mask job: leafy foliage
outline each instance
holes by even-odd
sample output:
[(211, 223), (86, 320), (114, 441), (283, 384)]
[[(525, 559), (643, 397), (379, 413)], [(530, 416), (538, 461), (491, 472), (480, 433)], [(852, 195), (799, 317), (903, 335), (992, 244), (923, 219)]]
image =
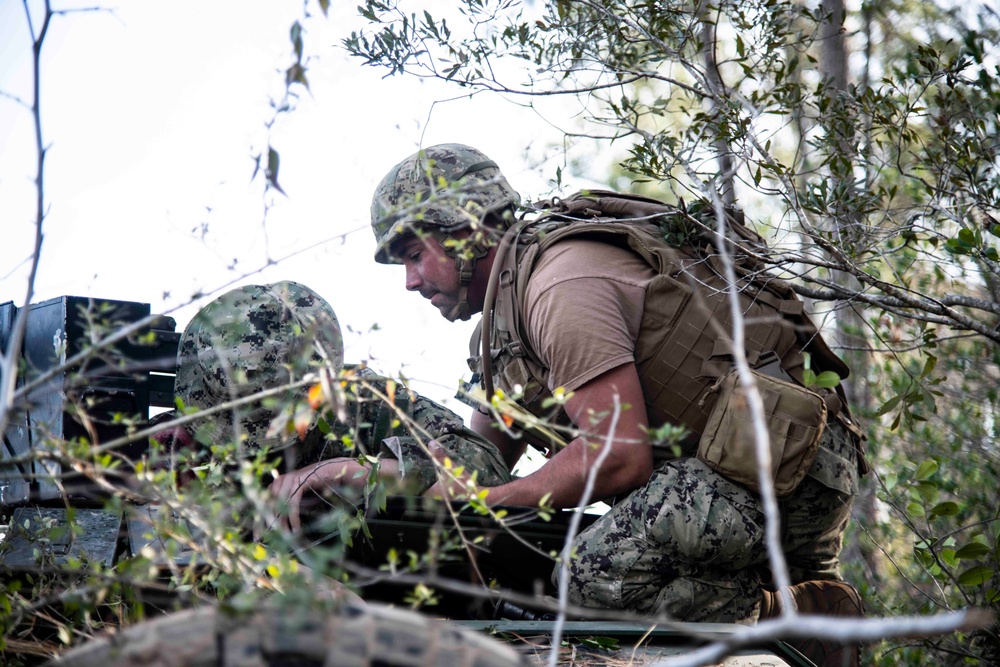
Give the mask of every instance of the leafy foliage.
[[(409, 11), (410, 2), (366, 2), (360, 9), (370, 25), (343, 41), (349, 53), (392, 74), (440, 78), (465, 87), (524, 97), (561, 96), (579, 108), (581, 121), (567, 136), (568, 151), (618, 151), (621, 167), (611, 174), (585, 173), (590, 178), (668, 200), (721, 199), (741, 205), (771, 244), (766, 263), (821, 309), (855, 368), (848, 387), (858, 414), (868, 420), (876, 495), (860, 503), (850, 577), (865, 585), (870, 608), (893, 615), (977, 606), (997, 608), (998, 456), (996, 448), (998, 271), (997, 237), (1000, 232), (1000, 62), (1000, 19), (986, 4), (868, 3), (848, 12), (840, 2), (813, 4), (785, 1), (702, 3), (597, 1), (529, 3), (482, 0), (461, 2), (454, 17)], [(997, 661), (997, 627), (980, 633), (876, 647), (879, 663)], [(822, 369), (811, 369), (808, 378), (822, 387), (837, 382)]]
[[(342, 46), (362, 63), (393, 75), (437, 78), (461, 88), (533, 101), (556, 97), (575, 107), (580, 124), (566, 131), (568, 151), (616, 153), (619, 165), (611, 173), (586, 176), (677, 203), (704, 199), (740, 205), (771, 245), (763, 261), (822, 311), (855, 372), (847, 387), (869, 432), (870, 492), (859, 505), (846, 575), (861, 587), (871, 613), (894, 615), (1000, 605), (1000, 457), (997, 452), (997, 381), (1000, 374), (1000, 242), (1000, 19), (987, 4), (867, 2), (848, 13), (840, 2), (751, 1), (555, 0), (539, 4), (508, 0), (466, 0), (438, 5), (400, 0), (365, 0), (358, 9), (368, 27), (345, 36)], [(124, 511), (124, 499), (150, 499), (164, 509), (149, 526), (163, 550), (144, 550), (114, 566), (74, 556), (60, 562), (51, 549), (80, 526), (42, 521), (32, 534), (34, 568), (0, 583), (1, 640), (31, 661), (108, 627), (130, 624), (148, 613), (218, 597), (236, 607), (253, 605), (260, 595), (336, 593), (340, 584), (388, 576), (413, 585), (407, 601), (420, 606), (439, 601), (435, 567), (475, 545), (453, 533), (433, 533), (428, 550), (390, 551), (384, 573), (353, 565), (344, 558), (353, 538), (366, 532), (365, 505), (383, 507), (387, 491), (373, 473), (356, 505), (331, 501), (318, 532), (342, 538), (310, 545), (279, 531), (255, 542), (252, 522), (273, 513), (263, 490), (276, 465), (272, 459), (237, 460), (233, 443), (220, 443), (209, 455), (154, 451), (141, 463), (117, 455), (118, 445), (147, 438), (146, 415), (122, 412), (112, 417), (128, 430), (123, 442), (106, 443), (95, 437), (45, 440), (27, 459), (5, 458), (7, 467), (52, 460), (93, 480), (106, 494), (108, 512)], [(1000, 627), (971, 632), (876, 645), (869, 650), (877, 664), (1000, 663)], [(293, 111), (299, 90), (309, 86), (309, 15), (288, 28), (294, 61), (284, 70), (285, 96), (274, 103), (269, 129), (279, 115)], [(118, 364), (110, 350), (121, 331), (96, 317), (88, 324), (93, 343), (67, 369), (97, 357)], [(270, 144), (255, 159), (269, 187), (279, 191), (280, 152)], [(285, 427), (294, 431), (310, 409), (302, 402), (287, 406)], [(825, 387), (837, 384), (826, 369), (810, 369), (806, 380)], [(498, 397), (494, 406), (511, 423), (528, 419)], [(44, 218), (43, 149), (39, 144), (39, 231)], [(3, 391), (0, 427), (21, 408)], [(489, 512), (474, 482), (467, 499), (474, 512)], [(95, 407), (83, 400), (72, 407), (84, 422)], [(34, 43), (39, 50), (52, 15), (47, 10)], [(682, 435), (663, 428), (655, 437), (670, 444)], [(3, 372), (17, 368), (17, 355), (5, 354)], [(136, 475), (118, 474), (134, 462)], [(583, 173), (587, 160), (569, 161)], [(442, 475), (459, 471), (442, 463)]]

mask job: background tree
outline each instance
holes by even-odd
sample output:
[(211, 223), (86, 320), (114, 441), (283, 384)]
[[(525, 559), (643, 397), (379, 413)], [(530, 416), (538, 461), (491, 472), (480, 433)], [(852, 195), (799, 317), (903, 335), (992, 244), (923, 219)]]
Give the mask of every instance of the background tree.
[[(405, 1), (367, 3), (359, 9), (371, 24), (343, 41), (350, 53), (394, 75), (441, 78), (461, 87), (531, 100), (560, 95), (578, 107), (580, 121), (565, 133), (570, 163), (595, 181), (676, 200), (718, 195), (743, 206), (771, 243), (769, 264), (820, 310), (855, 372), (848, 384), (856, 409), (870, 425), (869, 455), (876, 466), (856, 520), (858, 548), (847, 575), (863, 588), (870, 610), (892, 614), (995, 604), (1000, 596), (997, 505), (996, 384), (999, 304), (996, 298), (1000, 193), (998, 118), (1000, 111), (1000, 19), (987, 3), (864, 3), (855, 8), (837, 0), (809, 3), (782, 1), (655, 2), (596, 0), (534, 4), (487, 0), (461, 2), (454, 14), (421, 12)], [(973, 660), (996, 661), (997, 627), (983, 633), (875, 647), (879, 663)], [(621, 168), (608, 170), (592, 155), (617, 155)]]

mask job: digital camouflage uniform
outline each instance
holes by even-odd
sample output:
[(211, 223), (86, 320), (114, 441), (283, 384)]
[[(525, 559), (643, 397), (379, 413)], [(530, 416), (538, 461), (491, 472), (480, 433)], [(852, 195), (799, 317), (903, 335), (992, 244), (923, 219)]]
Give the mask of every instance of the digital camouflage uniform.
[[(365, 367), (343, 367), (343, 347), (338, 322), (330, 305), (308, 287), (287, 281), (274, 284), (242, 287), (226, 293), (202, 308), (187, 326), (180, 340), (175, 393), (186, 409), (206, 410), (221, 404), (289, 384), (324, 365), (343, 389), (341, 420), (328, 425), (316, 412), (302, 440), (289, 426), (293, 412), (306, 408), (306, 386), (293, 388), (269, 398), (217, 412), (193, 423), (194, 438), (204, 445), (238, 442), (239, 456), (251, 456), (262, 450), (280, 454), (286, 471), (327, 459), (367, 454), (397, 458), (408, 489), (419, 494), (435, 482), (436, 470), (423, 445), (435, 439), (456, 464), (477, 472), (479, 484), (492, 487), (512, 479), (495, 446), (466, 428), (458, 414)], [(392, 388), (392, 406), (383, 400)]]
[[(662, 463), (646, 485), (630, 493), (575, 540), (576, 556), (570, 563), (570, 599), (583, 606), (637, 611), (643, 613), (663, 612), (687, 621), (744, 622), (755, 620), (760, 602), (760, 579), (766, 579), (767, 554), (764, 542), (764, 515), (759, 496), (709, 469), (705, 463), (691, 456)], [(792, 583), (820, 579), (840, 579), (838, 554), (858, 481), (855, 446), (842, 426), (831, 422), (824, 433), (820, 452), (812, 469), (790, 498), (781, 501), (782, 541)]]

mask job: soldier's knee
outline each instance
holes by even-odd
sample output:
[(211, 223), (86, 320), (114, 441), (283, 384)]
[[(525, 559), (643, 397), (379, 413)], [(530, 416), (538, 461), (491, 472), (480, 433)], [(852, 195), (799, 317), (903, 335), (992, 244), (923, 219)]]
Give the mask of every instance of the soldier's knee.
[(674, 552), (677, 558), (691, 564), (741, 568), (754, 563), (761, 558), (764, 526), (763, 514), (755, 496), (739, 486), (732, 483), (710, 470), (699, 461), (685, 464), (688, 469), (677, 475), (679, 484), (670, 489), (649, 529), (650, 540), (659, 547)]

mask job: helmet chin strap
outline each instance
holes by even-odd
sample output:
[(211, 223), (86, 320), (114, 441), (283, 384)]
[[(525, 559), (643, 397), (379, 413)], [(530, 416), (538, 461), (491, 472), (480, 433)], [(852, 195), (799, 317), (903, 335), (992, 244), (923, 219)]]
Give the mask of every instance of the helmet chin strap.
[(487, 255), (491, 246), (484, 240), (480, 240), (460, 250), (456, 247), (450, 248), (446, 245), (442, 244), (448, 254), (454, 256), (456, 263), (456, 268), (459, 274), (459, 284), (458, 301), (445, 317), (452, 322), (457, 320), (468, 321), (472, 315), (471, 307), (468, 301), (468, 292), (473, 276), (476, 262)]
[(472, 314), (471, 307), (468, 302), (468, 285), (462, 285), (459, 289), (458, 302), (452, 310), (445, 316), (447, 320), (453, 322), (457, 320), (466, 321), (470, 319)]

